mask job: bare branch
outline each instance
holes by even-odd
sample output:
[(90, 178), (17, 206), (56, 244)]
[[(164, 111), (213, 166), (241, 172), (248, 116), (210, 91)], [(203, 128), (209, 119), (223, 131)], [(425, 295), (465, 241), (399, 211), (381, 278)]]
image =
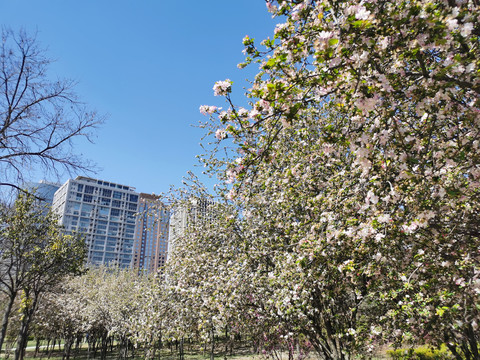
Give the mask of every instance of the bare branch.
[(1, 171), (0, 186), (14, 185), (24, 181), (25, 170), (37, 167), (47, 172), (51, 171), (58, 175), (60, 170), (70, 172), (76, 170), (91, 171), (89, 163), (72, 154), (72, 140), (80, 136), (89, 139), (93, 129), (103, 121), (103, 117), (99, 116), (94, 112), (86, 110), (85, 105), (79, 101), (73, 90), (74, 82), (70, 80), (50, 80), (47, 75), (47, 70), (51, 60), (47, 58), (44, 50), (38, 46), (35, 36), (30, 37), (23, 30), (17, 33), (3, 29), (2, 34), (2, 43), (0, 47), (0, 167)]

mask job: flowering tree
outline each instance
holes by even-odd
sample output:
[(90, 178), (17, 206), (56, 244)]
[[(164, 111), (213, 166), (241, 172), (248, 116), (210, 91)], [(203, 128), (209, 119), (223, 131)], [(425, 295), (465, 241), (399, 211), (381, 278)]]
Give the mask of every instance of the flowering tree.
[(141, 345), (152, 351), (147, 354), (147, 358), (151, 358), (159, 337), (158, 333), (162, 328), (159, 322), (163, 320), (161, 316), (165, 314), (171, 309), (165, 309), (170, 303), (160, 295), (162, 293), (158, 283), (154, 278), (145, 274), (139, 274), (136, 270), (111, 267), (93, 267), (81, 276), (67, 278), (42, 299), (41, 310), (36, 317), (36, 333), (49, 339), (58, 338), (65, 340), (64, 357), (69, 359), (73, 343), (86, 336), (89, 346), (89, 352), (93, 349), (94, 357), (98, 347), (101, 351), (101, 357), (105, 358), (107, 354), (108, 343), (116, 339), (119, 351), (118, 358), (126, 358), (132, 344)]
[(79, 344), (79, 339), (82, 339), (85, 335), (90, 322), (86, 315), (87, 307), (87, 302), (91, 293), (84, 285), (86, 275), (79, 277), (68, 277), (63, 280), (43, 296), (38, 306), (32, 326), (32, 334), (37, 340), (37, 349), (39, 349), (40, 343), (40, 339), (47, 340), (50, 345), (51, 340), (59, 339), (63, 339), (64, 343), (64, 359), (69, 360), (73, 344), (77, 341), (77, 347)]
[(83, 268), (85, 249), (84, 241), (80, 237), (63, 234), (57, 222), (57, 218), (50, 212), (45, 213), (44, 209), (37, 204), (33, 195), (20, 194), (12, 208), (2, 207), (0, 211), (0, 243), (1, 247), (0, 258), (0, 289), (8, 296), (8, 302), (5, 308), (0, 337), (0, 349), (5, 337), (8, 323), (8, 319), (13, 303), (17, 297), (20, 297), (20, 326), (15, 354), (16, 359), (23, 358), (25, 346), (27, 342), (29, 327), (41, 296), (58, 282), (63, 277), (70, 274), (78, 274)]
[[(211, 115), (211, 133), (215, 135), (220, 149), (224, 143), (229, 149), (224, 159), (217, 154), (205, 160), (225, 182), (222, 195), (242, 212), (233, 220), (242, 234), (243, 244), (225, 241), (223, 250), (235, 249), (244, 274), (260, 289), (251, 295), (259, 316), (276, 317), (288, 332), (306, 337), (325, 359), (342, 359), (367, 350), (376, 337), (389, 338), (399, 342), (413, 338), (447, 344), (456, 357), (477, 358), (480, 286), (478, 214), (479, 208), (480, 149), (479, 4), (475, 1), (308, 1), (267, 1), (268, 11), (286, 21), (276, 26), (274, 38), (262, 41), (265, 50), (260, 50), (249, 37), (244, 38), (246, 60), (240, 67), (255, 61), (260, 64), (260, 71), (247, 94), (252, 108), (235, 107), (231, 97), (232, 83), (228, 80), (215, 84), (214, 93), (226, 97), (229, 108), (225, 112), (214, 106), (201, 106), (201, 112)], [(267, 295), (266, 301), (259, 301), (260, 294)]]

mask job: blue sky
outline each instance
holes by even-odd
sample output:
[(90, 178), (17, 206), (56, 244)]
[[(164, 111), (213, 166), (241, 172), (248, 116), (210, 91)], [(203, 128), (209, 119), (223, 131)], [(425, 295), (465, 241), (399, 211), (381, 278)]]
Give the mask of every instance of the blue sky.
[[(234, 81), (234, 98), (242, 102), (246, 79), (252, 79), (258, 68), (256, 64), (240, 71), (236, 65), (244, 59), (242, 39), (246, 34), (260, 40), (272, 35), (276, 21), (267, 11), (264, 0), (221, 0), (185, 1), (144, 0), (140, 1), (72, 0), (0, 0), (0, 24), (14, 30), (25, 28), (29, 33), (38, 32), (37, 39), (48, 51), (49, 57), (57, 60), (52, 67), (52, 74), (77, 80), (76, 92), (91, 108), (108, 115), (107, 121), (97, 132), (93, 144), (82, 141), (76, 143), (75, 151), (96, 163), (100, 170), (89, 176), (136, 187), (137, 191), (159, 193), (167, 191), (170, 185), (179, 185), (189, 169), (200, 173), (195, 156), (202, 152), (199, 144), (203, 131), (193, 126), (206, 119), (197, 111), (201, 104), (225, 106), (224, 99), (213, 96), (212, 88), (215, 81), (229, 78)], [(39, 180), (45, 176), (38, 174), (33, 180)]]

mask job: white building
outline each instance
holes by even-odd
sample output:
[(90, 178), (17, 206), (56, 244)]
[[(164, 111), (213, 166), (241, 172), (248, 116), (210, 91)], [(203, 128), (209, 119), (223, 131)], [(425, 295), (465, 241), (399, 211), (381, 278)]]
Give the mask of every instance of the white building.
[(160, 271), (165, 264), (168, 252), (169, 212), (160, 200), (158, 196), (142, 193), (140, 193), (139, 206), (139, 215), (136, 220), (135, 237), (132, 266), (137, 269), (150, 273), (154, 273)]
[(169, 259), (175, 247), (175, 243), (179, 237), (183, 236), (188, 226), (201, 226), (206, 222), (211, 220), (211, 208), (214, 203), (213, 201), (209, 199), (191, 197), (189, 201), (173, 208), (170, 215), (169, 236), (168, 238), (169, 248), (167, 259)]
[(122, 267), (127, 267), (131, 265), (132, 259), (136, 217), (139, 201), (139, 195), (132, 187), (80, 176), (75, 179), (70, 179), (57, 190), (54, 197), (52, 209), (60, 216), (60, 221), (67, 233), (79, 233), (84, 234), (88, 250), (87, 263), (98, 265), (102, 264), (115, 263)]

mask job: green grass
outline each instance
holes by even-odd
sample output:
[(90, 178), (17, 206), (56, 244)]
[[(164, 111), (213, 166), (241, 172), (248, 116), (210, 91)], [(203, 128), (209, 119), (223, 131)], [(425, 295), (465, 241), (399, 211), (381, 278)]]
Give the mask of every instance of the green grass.
[[(54, 351), (51, 350), (51, 346), (47, 353), (46, 346), (47, 342), (42, 341), (40, 345), (41, 347), (36, 357), (34, 357), (36, 341), (28, 341), (25, 358), (32, 359), (44, 359), (57, 360), (63, 358), (63, 344), (60, 345), (56, 344)], [(210, 359), (209, 353), (193, 348), (192, 350), (186, 346), (184, 356), (185, 360), (206, 360)], [(87, 344), (83, 342), (77, 352), (74, 345), (72, 348), (70, 358), (81, 360), (93, 359), (93, 353), (88, 354)], [(173, 352), (167, 348), (163, 348), (160, 352), (156, 352), (155, 358), (165, 360), (178, 360), (178, 354), (173, 347)], [(263, 358), (259, 355), (254, 355), (248, 354), (248, 350), (244, 350), (232, 356), (227, 356), (228, 360), (253, 360)], [(14, 345), (10, 344), (3, 348), (8, 350), (0, 355), (0, 359), (14, 359)], [(107, 359), (118, 359), (118, 347), (114, 344), (113, 351), (107, 350)], [(142, 350), (137, 350), (135, 354), (135, 358), (131, 358), (131, 353), (129, 350), (128, 359), (144, 359), (144, 354)], [(224, 356), (220, 347), (216, 350), (220, 351), (214, 355), (217, 360), (223, 360)], [(101, 353), (98, 349), (95, 359), (100, 359)]]
[[(50, 352), (50, 358), (48, 353), (43, 350), (38, 353), (36, 359), (62, 360), (63, 356), (63, 348), (59, 351), (57, 345), (54, 351)], [(93, 359), (93, 353), (89, 355), (85, 347), (80, 349), (77, 354), (73, 348), (71, 354), (71, 359), (84, 360), (89, 360)], [(178, 360), (178, 354), (167, 349), (161, 349), (160, 357), (157, 350), (155, 358), (165, 360)], [(185, 360), (206, 360), (210, 359), (209, 354), (185, 352)], [(251, 355), (248, 354), (244, 355), (239, 355), (227, 356), (227, 360), (254, 360), (264, 358), (259, 355)], [(143, 351), (137, 351), (134, 358), (131, 357), (130, 351), (129, 353), (128, 359), (141, 360), (145, 359)], [(118, 359), (118, 349), (114, 348), (113, 352), (107, 351), (107, 359)], [(34, 349), (27, 349), (25, 358), (32, 359), (34, 358)], [(219, 360), (223, 360), (224, 356), (221, 354), (216, 354), (215, 358)], [(100, 353), (98, 350), (95, 359), (100, 359)], [(12, 359), (14, 355), (12, 351), (7, 358)], [(1, 354), (0, 359), (6, 359), (5, 354)]]

